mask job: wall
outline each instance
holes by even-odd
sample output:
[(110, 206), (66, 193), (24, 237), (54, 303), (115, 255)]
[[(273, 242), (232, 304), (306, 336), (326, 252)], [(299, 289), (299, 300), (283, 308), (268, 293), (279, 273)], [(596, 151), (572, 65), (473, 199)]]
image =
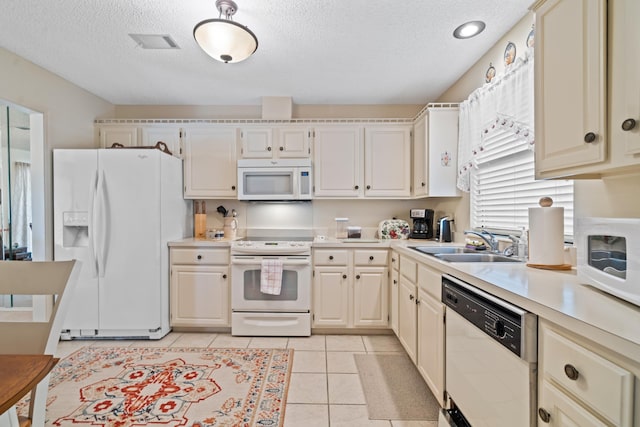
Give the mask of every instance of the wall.
[(44, 113), (41, 134), (44, 140), (44, 150), (41, 164), (44, 164), (44, 171), (35, 174), (42, 177), (42, 185), (32, 182), (35, 188), (32, 196), (37, 206), (35, 199), (43, 200), (44, 246), (44, 259), (52, 259), (52, 220), (51, 149), (56, 148), (87, 148), (94, 147), (94, 119), (101, 117), (111, 117), (116, 113), (113, 105), (52, 73), (0, 47), (0, 67), (2, 74), (0, 81), (0, 100), (24, 107), (34, 112)]

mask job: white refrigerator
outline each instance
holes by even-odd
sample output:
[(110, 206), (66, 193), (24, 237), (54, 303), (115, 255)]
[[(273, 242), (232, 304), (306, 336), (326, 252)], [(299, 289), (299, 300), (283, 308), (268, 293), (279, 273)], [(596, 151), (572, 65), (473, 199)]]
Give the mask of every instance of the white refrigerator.
[(169, 286), (168, 241), (187, 237), (192, 231), (191, 203), (183, 199), (182, 186), (182, 161), (157, 149), (58, 149), (53, 151), (54, 229), (54, 259), (59, 260), (78, 259), (82, 261), (81, 275), (63, 325), (62, 338), (138, 338), (158, 339), (169, 333)]

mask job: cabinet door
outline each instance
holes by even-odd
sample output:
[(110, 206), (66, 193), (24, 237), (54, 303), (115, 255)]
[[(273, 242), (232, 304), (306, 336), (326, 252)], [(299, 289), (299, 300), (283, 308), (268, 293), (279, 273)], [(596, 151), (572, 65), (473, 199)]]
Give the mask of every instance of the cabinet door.
[(455, 107), (438, 107), (428, 109), (427, 146), (427, 194), (431, 197), (456, 197), (461, 195), (456, 185), (457, 177), (457, 161), (458, 127), (459, 109)]
[(154, 146), (159, 142), (164, 142), (174, 157), (182, 158), (181, 135), (181, 130), (179, 127), (171, 126), (150, 126), (142, 128), (142, 146)]
[(100, 126), (99, 131), (100, 146), (103, 148), (108, 148), (116, 143), (121, 144), (126, 147), (138, 146), (138, 127), (134, 126)]
[(353, 306), (354, 320), (354, 326), (358, 327), (387, 326), (388, 324), (388, 271), (386, 267), (354, 267), (354, 302)]
[(229, 270), (227, 266), (199, 266), (173, 265), (171, 269), (171, 326), (229, 326), (229, 309), (230, 305), (229, 294)]
[(271, 128), (245, 128), (241, 130), (242, 150), (242, 158), (272, 158), (274, 155), (273, 140), (273, 133)]
[(604, 427), (608, 425), (599, 420), (567, 395), (555, 387), (547, 381), (542, 381), (542, 386), (539, 395), (538, 426), (561, 427)]
[(405, 277), (401, 276), (400, 280), (399, 295), (399, 314), (398, 325), (399, 333), (398, 337), (405, 350), (412, 361), (416, 364), (417, 348), (417, 311), (416, 306), (417, 290), (416, 285), (407, 280)]
[(349, 283), (348, 270), (346, 266), (326, 267), (315, 267), (313, 286), (313, 306), (314, 308), (313, 319), (314, 326), (337, 326), (348, 327), (349, 301)]
[(365, 129), (365, 196), (380, 197), (407, 197), (411, 195), (411, 126), (390, 126), (388, 127), (369, 127)]
[(314, 197), (359, 197), (363, 195), (362, 176), (363, 171), (362, 144), (362, 127), (319, 127), (314, 130)]
[(277, 156), (280, 158), (310, 158), (310, 131), (308, 128), (295, 126), (296, 127), (280, 127), (276, 129), (277, 141)]
[(606, 86), (606, 0), (547, 0), (536, 10), (535, 89), (536, 142), (535, 147), (536, 176), (542, 178), (561, 176), (568, 173), (565, 169), (604, 162), (606, 155), (606, 105), (607, 101)]
[(390, 307), (389, 312), (390, 320), (390, 324), (393, 331), (398, 337), (399, 333), (398, 327), (399, 305), (399, 270), (393, 269), (391, 274), (390, 295)]
[[(612, 163), (616, 166), (621, 166), (640, 163), (640, 156), (632, 156), (640, 152), (640, 77), (640, 24), (640, 2), (636, 0), (617, 0), (609, 3), (611, 16), (610, 21), (616, 25), (611, 25), (612, 43), (610, 47), (610, 53), (611, 109), (611, 140)], [(630, 120), (636, 121), (634, 125)]]
[(237, 198), (236, 189), (237, 175), (236, 166), (237, 152), (236, 144), (237, 132), (235, 128), (195, 128), (185, 130), (185, 161), (184, 166), (185, 198)]
[(444, 308), (441, 302), (432, 297), (423, 290), (421, 288), (418, 292), (418, 338), (417, 367), (422, 376), (441, 406), (444, 406)]
[(413, 183), (412, 188), (414, 197), (427, 196), (427, 185), (428, 181), (427, 172), (427, 136), (428, 116), (424, 115), (415, 122), (413, 130)]

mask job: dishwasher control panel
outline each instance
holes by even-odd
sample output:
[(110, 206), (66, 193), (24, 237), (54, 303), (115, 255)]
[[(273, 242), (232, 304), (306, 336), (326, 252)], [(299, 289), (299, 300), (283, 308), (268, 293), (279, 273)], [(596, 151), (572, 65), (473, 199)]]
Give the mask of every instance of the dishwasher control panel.
[(522, 309), (457, 279), (450, 276), (442, 276), (442, 302), (451, 309), (499, 343), (521, 358), (528, 359), (531, 355), (529, 350), (525, 355), (525, 349), (528, 341), (525, 336), (531, 328), (535, 329), (535, 315), (527, 312)]

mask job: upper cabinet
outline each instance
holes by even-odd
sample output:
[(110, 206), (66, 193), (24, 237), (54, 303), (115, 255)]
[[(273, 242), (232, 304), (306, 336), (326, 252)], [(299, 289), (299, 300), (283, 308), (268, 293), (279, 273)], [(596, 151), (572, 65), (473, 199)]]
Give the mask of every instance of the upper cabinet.
[(588, 177), (625, 170), (640, 163), (640, 157), (633, 155), (640, 152), (640, 135), (636, 123), (640, 118), (640, 84), (637, 77), (640, 70), (639, 30), (636, 24), (640, 16), (637, 0), (622, 0), (611, 2), (604, 0), (545, 0), (533, 5), (536, 15), (535, 81), (536, 146), (536, 178)]
[(314, 197), (342, 198), (379, 197), (409, 197), (411, 193), (411, 125), (369, 125), (365, 127), (350, 125), (317, 126), (314, 131)]
[(345, 197), (352, 198), (361, 197), (364, 193), (362, 182), (362, 173), (364, 168), (363, 159), (363, 137), (364, 131), (362, 127), (349, 125), (341, 126), (317, 126), (314, 131), (314, 197)]
[(173, 156), (182, 158), (182, 150), (181, 141), (182, 129), (176, 126), (158, 125), (151, 126), (145, 126), (141, 128), (142, 140), (142, 146), (154, 146), (159, 143), (164, 143)]
[(237, 146), (238, 132), (235, 127), (213, 126), (212, 127), (192, 128), (185, 130), (184, 139), (185, 156), (184, 165), (184, 197), (189, 199), (212, 198), (237, 198)]
[(116, 125), (112, 126), (108, 126), (98, 126), (98, 132), (99, 144), (101, 148), (108, 148), (115, 144), (120, 144), (126, 147), (139, 146), (139, 126), (130, 126)]
[(275, 127), (246, 127), (241, 130), (241, 137), (242, 145), (241, 154), (242, 158), (265, 158), (269, 159), (286, 158), (308, 158), (310, 155), (310, 147), (311, 131), (308, 127), (302, 126), (279, 126)]
[(456, 186), (457, 172), (458, 116), (458, 109), (457, 104), (429, 104), (424, 114), (420, 115), (414, 126), (413, 157), (413, 183), (412, 196), (417, 197), (454, 197), (461, 195)]

